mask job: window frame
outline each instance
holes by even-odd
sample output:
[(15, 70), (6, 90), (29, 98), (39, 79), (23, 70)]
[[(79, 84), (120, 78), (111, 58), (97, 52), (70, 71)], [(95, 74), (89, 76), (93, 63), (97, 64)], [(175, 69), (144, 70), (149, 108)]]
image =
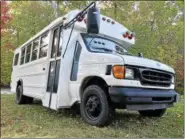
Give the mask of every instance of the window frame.
[[(62, 27), (59, 26), (57, 27), (53, 30), (52, 40), (51, 51), (50, 58), (54, 58), (59, 56), (57, 55), (58, 53), (59, 42), (60, 34), (60, 28)], [(56, 34), (57, 39), (56, 42), (56, 49), (54, 52), (53, 48), (54, 49), (53, 45), (54, 47), (55, 39), (55, 31), (57, 31), (58, 29), (58, 32)], [(55, 54), (55, 55), (54, 56), (54, 54)]]
[[(20, 65), (24, 65), (25, 61), (25, 59), (26, 47), (24, 45), (21, 49), (21, 54), (20, 61)], [(23, 56), (22, 49), (24, 49), (24, 54)], [(22, 62), (22, 58), (24, 57), (23, 64)]]
[[(62, 48), (63, 46), (61, 47), (61, 52), (59, 53), (59, 48), (60, 48), (61, 38), (62, 38), (62, 44), (61, 45), (63, 44), (63, 38), (62, 37), (63, 37), (63, 29), (62, 28), (63, 26), (61, 26), (59, 27), (59, 38), (58, 39), (60, 40), (58, 41), (58, 47), (57, 47), (57, 57), (60, 57), (62, 55)], [(62, 37), (61, 36), (62, 36)]]
[[(32, 48), (32, 42), (31, 42), (26, 46), (25, 59), (25, 64), (29, 63), (30, 62), (31, 62), (31, 58)], [(29, 57), (29, 61), (27, 62), (26, 63), (28, 53), (30, 56)], [(29, 45), (30, 47), (30, 52), (27, 53), (28, 47)]]
[[(49, 45), (50, 39), (49, 35), (49, 31), (44, 32), (41, 36), (40, 34), (40, 37), (39, 50), (38, 59), (40, 59), (48, 56)], [(47, 35), (48, 39), (48, 43), (42, 46), (41, 45), (42, 40), (43, 36), (44, 36)], [(46, 47), (47, 49), (47, 51), (46, 56), (41, 57), (40, 55), (41, 53), (41, 49), (43, 48)]]
[(19, 63), (19, 53), (15, 53), (17, 54), (14, 54), (14, 59), (13, 66), (17, 66)]
[[(40, 44), (40, 36), (36, 38), (32, 41), (32, 45), (31, 54), (30, 62), (34, 61), (38, 59), (39, 48)], [(33, 52), (36, 51), (37, 51), (37, 52), (36, 56), (37, 55), (36, 59), (33, 60), (32, 58), (33, 56)], [(33, 46), (34, 46), (34, 42), (37, 41), (38, 41), (38, 46), (37, 46), (35, 50)]]

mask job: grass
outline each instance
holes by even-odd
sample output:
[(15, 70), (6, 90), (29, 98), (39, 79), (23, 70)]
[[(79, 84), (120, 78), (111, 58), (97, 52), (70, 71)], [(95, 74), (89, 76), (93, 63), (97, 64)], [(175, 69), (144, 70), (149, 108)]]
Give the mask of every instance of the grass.
[(184, 110), (183, 97), (181, 98), (181, 102), (177, 103), (174, 108), (169, 108), (166, 113), (162, 118), (150, 118), (142, 117), (136, 112), (129, 112), (125, 110), (121, 110), (117, 111), (115, 120), (109, 126), (102, 128), (94, 127), (87, 124), (83, 122), (79, 115), (75, 115), (71, 112), (62, 111), (60, 112), (55, 111), (45, 108), (37, 101), (30, 105), (19, 105), (15, 104), (15, 95), (1, 95), (1, 137), (5, 138), (10, 137), (72, 137), (84, 137), (88, 138), (95, 137), (111, 137), (138, 138), (142, 137), (155, 138), (183, 138), (184, 134)]

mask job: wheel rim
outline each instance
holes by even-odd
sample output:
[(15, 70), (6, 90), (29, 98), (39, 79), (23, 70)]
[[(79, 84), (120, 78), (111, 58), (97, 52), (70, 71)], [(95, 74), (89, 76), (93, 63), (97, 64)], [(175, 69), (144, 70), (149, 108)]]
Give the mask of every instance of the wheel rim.
[(86, 114), (88, 117), (89, 118), (92, 120), (96, 120), (100, 115), (102, 110), (102, 107), (100, 99), (96, 96), (94, 95), (92, 95), (88, 97), (85, 103), (85, 110)]

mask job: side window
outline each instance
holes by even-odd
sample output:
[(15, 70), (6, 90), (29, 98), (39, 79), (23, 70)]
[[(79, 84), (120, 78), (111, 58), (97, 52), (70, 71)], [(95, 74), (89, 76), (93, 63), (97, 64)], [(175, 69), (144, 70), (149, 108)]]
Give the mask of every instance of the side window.
[(17, 53), (14, 58), (14, 65), (15, 67), (18, 63), (19, 57), (19, 53)]
[(59, 31), (59, 28), (58, 28), (54, 30), (53, 39), (52, 45), (51, 58), (54, 58), (56, 55), (58, 47)]
[(25, 62), (26, 63), (28, 63), (30, 60), (31, 47), (32, 44), (29, 44), (27, 47), (26, 52), (26, 54), (25, 59), (26, 57)]
[(37, 59), (38, 50), (39, 44), (39, 38), (37, 38), (37, 39), (33, 41), (32, 54), (31, 61), (33, 61)]
[(79, 66), (79, 62), (80, 56), (82, 49), (81, 44), (80, 46), (79, 42), (77, 42), (75, 47), (74, 54), (73, 62), (72, 67), (70, 80), (72, 81), (76, 81), (77, 79), (77, 75)]
[(53, 61), (50, 63), (49, 74), (48, 78), (47, 91), (49, 92), (50, 91), (54, 93), (56, 93), (58, 88), (59, 75), (60, 65), (60, 60), (58, 60), (57, 59), (56, 64), (55, 66), (55, 61)]
[(25, 52), (25, 48), (24, 46), (21, 50), (21, 60), (20, 65), (24, 64)]
[(46, 57), (47, 55), (47, 53), (49, 41), (48, 33), (47, 33), (42, 36), (41, 37), (40, 49), (39, 58)]

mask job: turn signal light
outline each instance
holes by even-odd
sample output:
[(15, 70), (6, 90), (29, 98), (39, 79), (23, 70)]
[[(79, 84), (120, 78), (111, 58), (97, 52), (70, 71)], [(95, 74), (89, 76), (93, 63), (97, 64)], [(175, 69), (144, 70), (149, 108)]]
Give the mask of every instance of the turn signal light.
[(125, 70), (124, 66), (118, 65), (115, 66), (113, 66), (112, 70), (114, 77), (118, 79), (122, 79), (126, 77), (124, 76), (125, 74)]

